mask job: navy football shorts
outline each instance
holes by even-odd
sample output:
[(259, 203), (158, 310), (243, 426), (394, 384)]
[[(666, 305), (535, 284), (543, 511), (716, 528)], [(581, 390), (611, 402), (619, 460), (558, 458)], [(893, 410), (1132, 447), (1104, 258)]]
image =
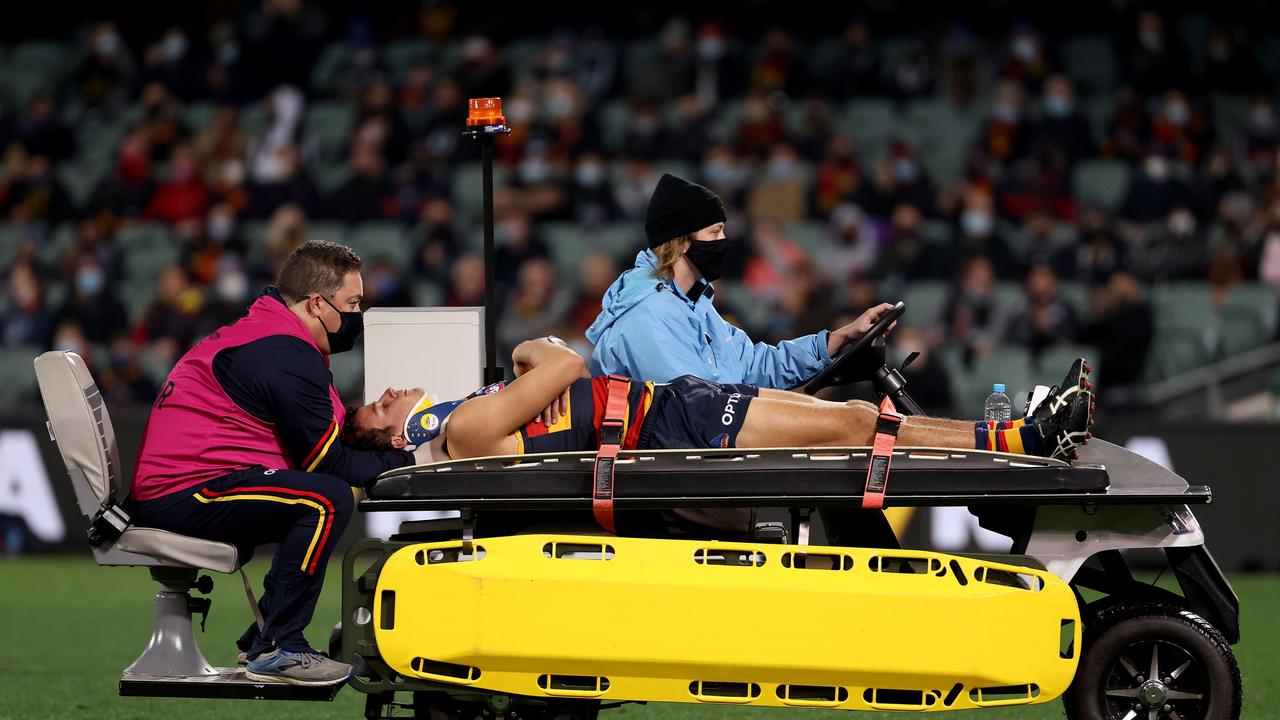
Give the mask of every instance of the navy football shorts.
[(759, 393), (758, 386), (745, 384), (720, 384), (690, 375), (676, 377), (668, 383), (655, 385), (654, 397), (638, 439), (638, 449), (725, 448), (736, 447), (737, 436), (742, 427), (750, 403)]

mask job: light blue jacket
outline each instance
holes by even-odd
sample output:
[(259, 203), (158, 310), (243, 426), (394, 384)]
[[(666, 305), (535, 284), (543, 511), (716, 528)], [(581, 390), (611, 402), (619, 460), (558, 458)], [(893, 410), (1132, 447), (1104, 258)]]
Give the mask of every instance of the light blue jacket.
[(652, 276), (657, 260), (653, 252), (647, 249), (637, 254), (635, 267), (622, 273), (605, 294), (600, 314), (585, 334), (595, 347), (589, 365), (592, 375), (619, 374), (630, 378), (666, 382), (685, 373), (721, 383), (746, 383), (769, 388), (791, 388), (810, 378), (830, 362), (827, 330), (774, 345), (752, 342), (745, 332), (722, 319), (708, 296), (690, 300), (676, 285)]

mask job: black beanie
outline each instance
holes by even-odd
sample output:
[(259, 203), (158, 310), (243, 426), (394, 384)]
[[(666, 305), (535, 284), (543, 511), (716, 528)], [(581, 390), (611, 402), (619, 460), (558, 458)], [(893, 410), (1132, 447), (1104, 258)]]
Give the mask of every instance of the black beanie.
[(726, 220), (725, 207), (720, 197), (706, 187), (685, 180), (668, 173), (662, 176), (653, 194), (647, 209), (645, 228), (650, 248), (654, 248), (674, 238), (695, 232), (701, 229)]

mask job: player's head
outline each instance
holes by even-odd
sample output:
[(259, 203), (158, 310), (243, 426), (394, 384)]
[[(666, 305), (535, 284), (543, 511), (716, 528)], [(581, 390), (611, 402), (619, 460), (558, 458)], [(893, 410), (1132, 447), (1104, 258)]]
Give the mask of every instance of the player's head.
[(362, 450), (382, 450), (401, 449), (411, 444), (406, 429), (407, 421), (417, 406), (430, 396), (421, 388), (398, 389), (387, 388), (377, 400), (361, 407), (348, 409), (347, 418), (343, 431), (343, 443), (349, 447)]

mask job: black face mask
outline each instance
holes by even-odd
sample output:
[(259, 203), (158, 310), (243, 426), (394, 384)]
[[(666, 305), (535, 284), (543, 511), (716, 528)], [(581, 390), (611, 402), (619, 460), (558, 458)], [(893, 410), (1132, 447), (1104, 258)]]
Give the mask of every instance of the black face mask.
[(726, 237), (711, 241), (693, 241), (686, 252), (686, 256), (707, 282), (712, 282), (720, 278), (723, 273), (725, 259), (729, 248), (729, 241)]
[(363, 330), (363, 315), (360, 311), (348, 312), (341, 311), (326, 298), (321, 296), (340, 316), (340, 324), (337, 331), (329, 331), (323, 320), (320, 322), (326, 331), (331, 354), (346, 352), (352, 349)]

